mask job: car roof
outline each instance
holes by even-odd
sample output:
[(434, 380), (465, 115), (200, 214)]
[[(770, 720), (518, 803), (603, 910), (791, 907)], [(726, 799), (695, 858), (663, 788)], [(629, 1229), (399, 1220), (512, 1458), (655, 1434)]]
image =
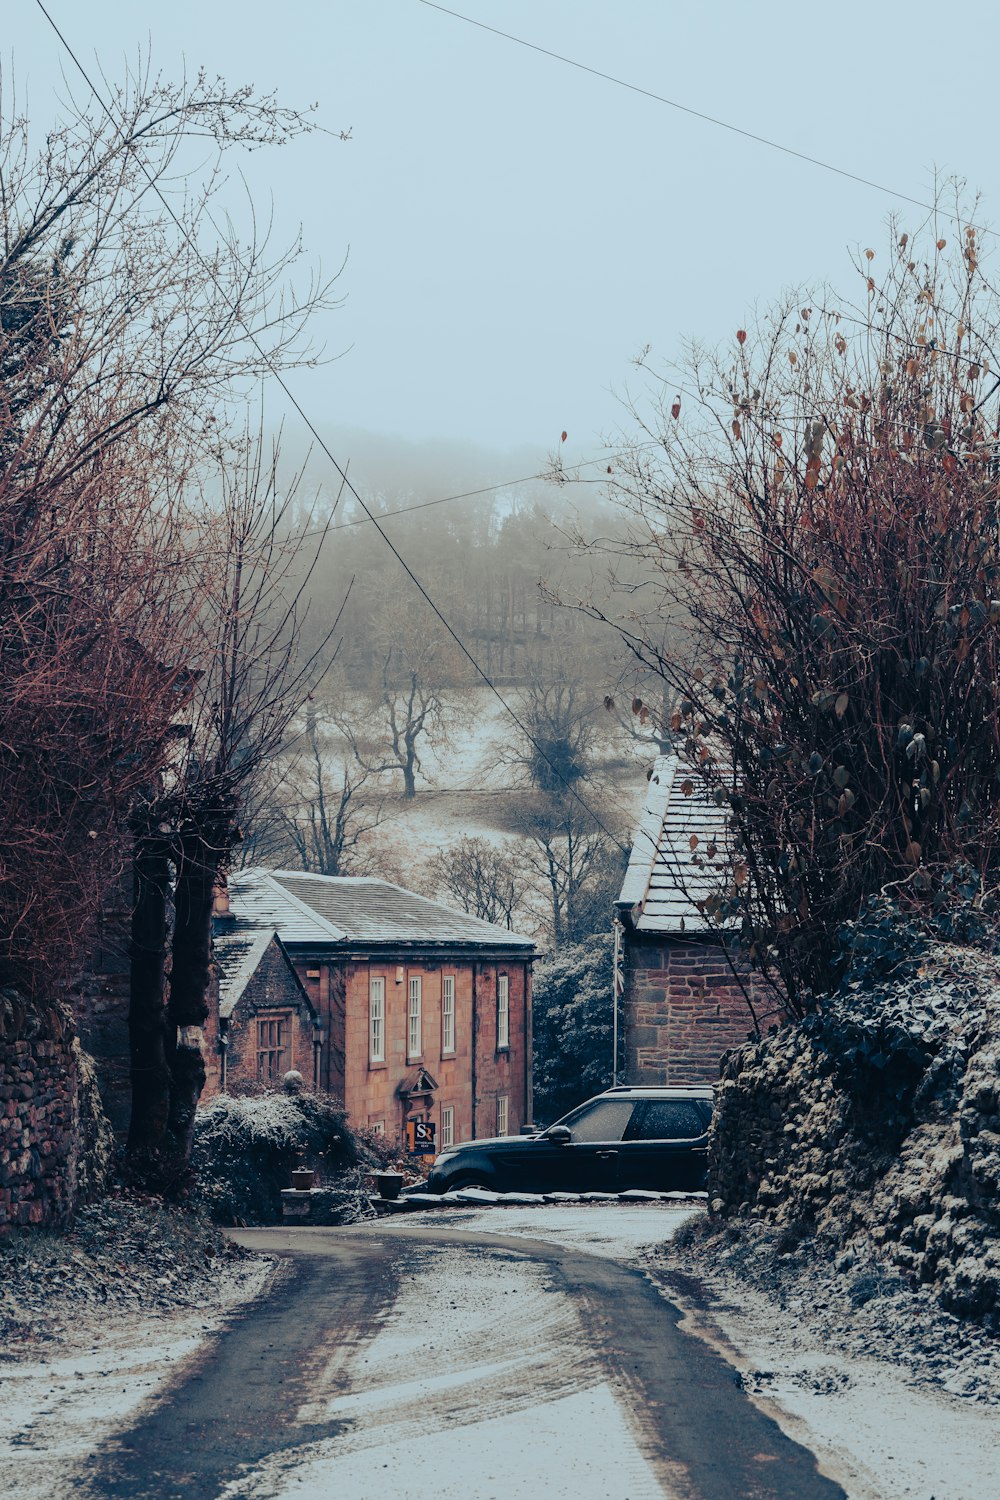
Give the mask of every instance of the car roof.
[(694, 1086), (643, 1086), (617, 1086), (606, 1091), (599, 1097), (622, 1096), (645, 1099), (697, 1099), (712, 1100), (714, 1096), (714, 1087), (710, 1085)]

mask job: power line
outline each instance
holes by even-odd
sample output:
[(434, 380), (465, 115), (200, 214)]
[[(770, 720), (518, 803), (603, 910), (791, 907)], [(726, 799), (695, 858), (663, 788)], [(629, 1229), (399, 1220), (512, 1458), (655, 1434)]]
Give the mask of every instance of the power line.
[[(607, 464), (620, 457), (620, 451), (610, 451), (605, 454), (570, 465), (561, 466), (557, 469), (549, 468), (530, 475), (503, 481), (471, 491), (436, 498), (376, 514), (381, 521), (415, 512), (436, 506), (494, 493), (536, 481), (552, 481), (554, 477), (572, 473), (592, 465)], [(298, 541), (311, 536), (368, 524), (373, 517), (369, 514), (299, 534)], [(658, 441), (634, 445), (636, 449), (652, 446), (660, 446)]]
[[(278, 368), (241, 315), (239, 309), (175, 212), (139, 156), (135, 159), (153, 191), (244, 330), (250, 341), (341, 480), (342, 486), (349, 490), (429, 607), (470, 664), (532, 746), (601, 831), (624, 854), (628, 849), (590, 807), (573, 785), (569, 783), (469, 650), (367, 505), (291, 390)], [(95, 99), (119, 135), (121, 131), (110, 107), (105, 101), (42, 0), (34, 1), (63, 46)]]
[[(488, 33), (679, 112), (830, 173), (913, 205), (929, 213), (941, 212), (942, 216), (954, 222), (962, 222), (958, 217), (901, 191), (774, 140), (643, 87), (442, 5), (433, 0), (417, 0), (420, 4)], [(995, 236), (998, 232), (987, 227), (982, 231)]]

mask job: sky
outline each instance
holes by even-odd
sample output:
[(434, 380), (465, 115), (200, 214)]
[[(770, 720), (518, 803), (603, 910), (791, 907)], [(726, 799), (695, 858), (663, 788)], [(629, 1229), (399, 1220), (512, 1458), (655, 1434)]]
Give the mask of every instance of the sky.
[[(631, 360), (647, 344), (653, 361), (678, 359), (689, 337), (716, 344), (791, 285), (848, 280), (850, 247), (884, 244), (886, 216), (895, 209), (912, 228), (922, 217), (918, 208), (505, 40), (415, 0), (174, 0), (156, 5), (140, 0), (45, 1), (81, 59), (116, 78), (144, 51), (168, 75), (199, 66), (276, 93), (285, 104), (318, 106), (316, 119), (328, 130), (243, 163), (256, 211), (273, 217), (277, 239), (291, 238), (300, 224), (309, 255), (340, 274), (341, 307), (322, 318), (315, 335), (336, 360), (290, 377), (297, 398), (345, 463), (357, 454), (377, 477), (380, 452), (445, 475), (519, 475), (554, 450), (564, 429), (566, 463), (590, 457), (632, 430), (629, 396), (642, 406), (645, 387)], [(833, 9), (780, 1), (687, 0), (455, 0), (455, 8), (474, 19), (926, 202), (937, 174), (958, 173), (985, 196), (979, 223), (996, 215), (996, 155), (987, 110), (995, 85), (996, 8), (973, 2), (953, 25), (938, 4), (845, 0)], [(59, 114), (60, 69), (72, 67), (34, 0), (5, 0), (2, 59), (39, 130)], [(234, 174), (221, 198), (237, 217), (246, 210), (245, 188)], [(281, 393), (268, 393), (269, 410), (281, 415)]]

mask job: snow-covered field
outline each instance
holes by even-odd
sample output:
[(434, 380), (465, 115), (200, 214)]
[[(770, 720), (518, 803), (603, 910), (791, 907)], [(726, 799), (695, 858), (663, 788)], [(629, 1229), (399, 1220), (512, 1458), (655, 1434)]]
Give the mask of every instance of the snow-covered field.
[[(422, 768), (417, 778), (417, 796), (408, 803), (395, 796), (401, 789), (401, 777), (384, 777), (384, 790), (392, 795), (381, 828), (425, 858), (427, 849), (439, 849), (469, 834), (495, 839), (503, 836), (511, 789), (524, 775), (509, 763), (522, 739), (521, 731), (490, 689), (478, 686), (452, 695), (458, 710), (442, 729), (435, 729), (419, 743)], [(595, 776), (602, 786), (601, 812), (628, 835), (642, 807), (646, 789), (646, 770), (655, 753), (653, 745), (643, 746), (622, 732), (613, 719), (599, 720), (594, 760)], [(502, 693), (515, 712), (523, 712), (517, 689), (505, 688)]]

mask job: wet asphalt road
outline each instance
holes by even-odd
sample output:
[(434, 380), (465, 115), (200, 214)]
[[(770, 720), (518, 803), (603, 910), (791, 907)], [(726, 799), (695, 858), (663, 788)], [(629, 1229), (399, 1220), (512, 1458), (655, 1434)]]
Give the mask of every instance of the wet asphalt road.
[[(211, 1500), (247, 1495), (391, 1495), (398, 1500), (425, 1490), (387, 1487), (373, 1469), (370, 1490), (356, 1478), (338, 1486), (338, 1450), (343, 1444), (345, 1475), (357, 1473), (357, 1444), (376, 1441), (357, 1431), (367, 1394), (360, 1374), (367, 1350), (404, 1293), (420, 1310), (421, 1267), (439, 1257), (473, 1306), (491, 1278), (519, 1266), (545, 1278), (544, 1291), (557, 1293), (576, 1329), (562, 1362), (557, 1334), (546, 1358), (552, 1380), (528, 1381), (516, 1420), (518, 1459), (530, 1476), (533, 1415), (556, 1391), (561, 1363), (574, 1370), (575, 1385), (607, 1381), (624, 1416), (647, 1486), (594, 1471), (593, 1490), (580, 1489), (580, 1500), (618, 1500), (658, 1492), (672, 1500), (846, 1500), (841, 1487), (818, 1473), (813, 1455), (792, 1440), (742, 1392), (733, 1367), (700, 1339), (679, 1329), (680, 1314), (639, 1271), (575, 1250), (537, 1241), (398, 1222), (391, 1227), (241, 1231), (234, 1236), (244, 1244), (281, 1257), (278, 1272), (263, 1295), (230, 1321), (137, 1424), (93, 1457), (76, 1491), (95, 1500)], [(421, 1400), (419, 1359), (399, 1375), (415, 1380), (422, 1439), (440, 1425), (442, 1466), (446, 1469), (455, 1426), (481, 1420), (451, 1392), (446, 1401)], [(448, 1490), (473, 1500), (504, 1491), (496, 1480), (480, 1489), (474, 1466)], [(323, 1482), (296, 1473), (299, 1451), (326, 1454)], [(476, 1359), (501, 1357), (503, 1349), (479, 1349)], [(579, 1438), (601, 1448), (601, 1433), (590, 1431)], [(431, 1345), (436, 1331), (430, 1318), (421, 1336)], [(527, 1339), (515, 1319), (510, 1339)], [(478, 1389), (487, 1404), (491, 1388), (486, 1379)], [(547, 1493), (541, 1467), (539, 1493)]]

